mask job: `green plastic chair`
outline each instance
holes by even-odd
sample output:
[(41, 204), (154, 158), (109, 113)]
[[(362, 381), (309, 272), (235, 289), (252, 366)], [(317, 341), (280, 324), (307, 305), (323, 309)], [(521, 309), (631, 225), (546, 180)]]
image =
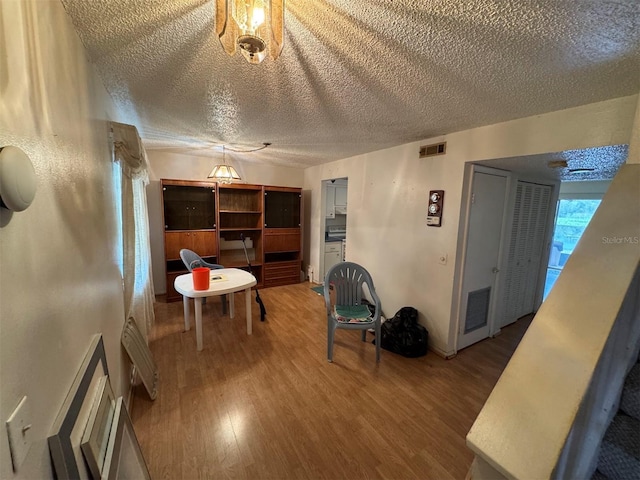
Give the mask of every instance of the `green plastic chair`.
[[(352, 262), (342, 262), (331, 267), (325, 276), (324, 287), (324, 293), (327, 315), (327, 328), (328, 334), (327, 349), (328, 361), (333, 363), (333, 347), (335, 332), (337, 328), (362, 331), (362, 341), (366, 341), (367, 330), (374, 328), (376, 343), (376, 362), (380, 361), (381, 315), (381, 302), (375, 291), (373, 281), (367, 270), (362, 266)], [(363, 302), (363, 285), (366, 285), (372, 304), (375, 308), (374, 313), (370, 312), (368, 304)], [(333, 303), (330, 286), (333, 286)]]

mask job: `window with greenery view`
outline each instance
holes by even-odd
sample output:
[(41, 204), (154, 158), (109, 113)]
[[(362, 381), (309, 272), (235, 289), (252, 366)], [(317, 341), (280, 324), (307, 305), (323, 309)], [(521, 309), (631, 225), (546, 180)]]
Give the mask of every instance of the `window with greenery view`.
[(544, 299), (553, 286), (568, 257), (570, 256), (600, 203), (600, 199), (561, 199), (558, 203), (558, 209), (554, 231), (553, 242), (548, 265), (544, 294)]

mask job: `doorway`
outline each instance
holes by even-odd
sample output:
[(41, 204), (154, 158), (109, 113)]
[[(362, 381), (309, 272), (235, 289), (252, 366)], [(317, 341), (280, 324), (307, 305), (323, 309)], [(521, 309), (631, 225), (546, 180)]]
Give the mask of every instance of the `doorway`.
[(330, 267), (345, 260), (347, 255), (347, 225), (348, 203), (348, 177), (331, 179), (322, 181), (323, 210), (322, 208), (324, 226), (321, 230), (322, 239), (320, 239), (321, 249), (320, 265), (318, 279), (318, 283), (323, 283), (325, 274)]

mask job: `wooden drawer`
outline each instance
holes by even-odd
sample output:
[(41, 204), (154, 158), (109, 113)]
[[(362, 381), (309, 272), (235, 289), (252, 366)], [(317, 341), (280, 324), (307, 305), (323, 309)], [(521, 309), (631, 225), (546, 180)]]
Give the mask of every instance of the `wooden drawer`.
[(278, 252), (282, 252), (301, 251), (301, 238), (300, 229), (265, 229), (264, 242), (264, 249), (265, 253)]
[(288, 261), (284, 262), (278, 262), (268, 263), (264, 265), (264, 285), (269, 286), (284, 285), (298, 283), (300, 282), (300, 261)]

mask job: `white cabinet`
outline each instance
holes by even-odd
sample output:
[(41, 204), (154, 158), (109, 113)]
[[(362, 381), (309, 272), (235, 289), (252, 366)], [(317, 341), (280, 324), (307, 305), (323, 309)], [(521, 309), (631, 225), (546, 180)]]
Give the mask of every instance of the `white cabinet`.
[(336, 214), (347, 214), (347, 185), (337, 184), (326, 184), (326, 218), (335, 218)]
[(347, 207), (347, 185), (335, 185), (335, 198), (334, 203), (336, 207)]
[(333, 265), (342, 262), (342, 242), (329, 242), (325, 243), (324, 264), (324, 269), (325, 275)]
[(325, 197), (326, 201), (326, 218), (335, 218), (335, 193), (336, 187), (332, 184), (327, 184), (326, 187)]

